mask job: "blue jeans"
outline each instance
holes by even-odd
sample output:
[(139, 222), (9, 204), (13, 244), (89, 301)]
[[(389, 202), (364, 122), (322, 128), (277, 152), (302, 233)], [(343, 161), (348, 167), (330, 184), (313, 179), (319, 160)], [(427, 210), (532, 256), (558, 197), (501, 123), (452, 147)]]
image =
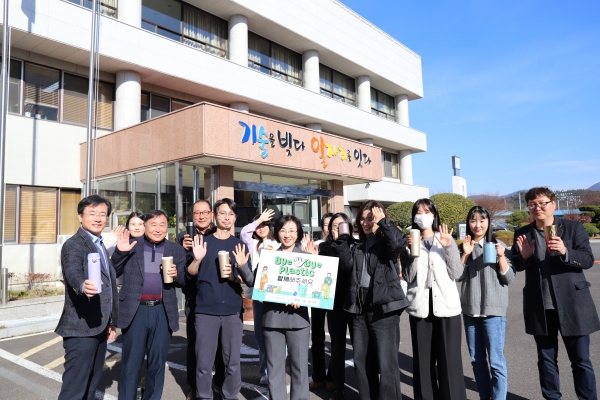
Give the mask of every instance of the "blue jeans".
[(505, 400), (507, 395), (507, 367), (505, 358), (503, 352), (505, 337), (506, 318), (501, 316), (479, 317), (472, 317), (467, 315), (463, 315), (467, 343), (480, 398), (484, 399)]
[(259, 348), (259, 363), (260, 361), (259, 369), (260, 375), (263, 376), (267, 375), (267, 362), (265, 354), (265, 345), (263, 335), (263, 328), (262, 324), (263, 316), (263, 304), (261, 301), (253, 300), (252, 303), (253, 307), (254, 329), (254, 333), (255, 339)]

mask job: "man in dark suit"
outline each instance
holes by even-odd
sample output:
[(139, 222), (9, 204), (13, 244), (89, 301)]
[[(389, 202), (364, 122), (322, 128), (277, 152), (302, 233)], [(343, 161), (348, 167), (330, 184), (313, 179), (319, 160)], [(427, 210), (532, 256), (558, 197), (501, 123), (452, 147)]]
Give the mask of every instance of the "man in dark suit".
[[(101, 234), (111, 213), (111, 205), (108, 200), (97, 195), (90, 195), (79, 202), (77, 210), (81, 228), (70, 238), (64, 244), (61, 251), (61, 265), (66, 287), (64, 309), (55, 332), (63, 338), (63, 346), (65, 350), (65, 360), (61, 391), (58, 400), (90, 400), (95, 398), (95, 392), (100, 380), (104, 364), (107, 345), (107, 340), (114, 340), (116, 330), (118, 301), (116, 283), (116, 274), (102, 241)], [(100, 294), (92, 281), (88, 280), (88, 256), (91, 252), (100, 254), (102, 287)]]
[[(560, 380), (557, 363), (558, 339), (559, 330), (571, 362), (576, 394), (579, 399), (597, 399), (596, 379), (589, 355), (590, 334), (600, 329), (600, 321), (590, 291), (590, 283), (586, 281), (583, 270), (593, 267), (594, 260), (587, 234), (581, 223), (555, 217), (554, 212), (556, 208), (555, 194), (546, 187), (537, 187), (529, 190), (525, 196), (533, 222), (515, 232), (515, 241), (512, 250), (514, 256), (513, 263), (517, 271), (525, 271), (526, 277), (523, 306), (526, 332), (534, 336), (537, 345), (539, 378), (543, 397), (547, 399), (561, 399)], [(555, 224), (558, 228), (557, 235), (546, 241), (544, 234), (544, 228)]]
[[(167, 240), (168, 222), (166, 214), (160, 210), (152, 210), (145, 215), (145, 229), (144, 236), (130, 241), (128, 230), (120, 233), (116, 249), (112, 257), (117, 276), (123, 275), (123, 284), (119, 293), (119, 322), (117, 326), (121, 328), (123, 337), (122, 370), (119, 385), (119, 400), (135, 400), (141, 367), (146, 354), (148, 362), (143, 400), (161, 400), (164, 384), (165, 365), (172, 333), (179, 329), (179, 315), (175, 287), (180, 287), (184, 285), (185, 252), (180, 246)], [(163, 267), (162, 262), (163, 257), (173, 257), (173, 263), (167, 272), (174, 282), (165, 282), (162, 271)]]

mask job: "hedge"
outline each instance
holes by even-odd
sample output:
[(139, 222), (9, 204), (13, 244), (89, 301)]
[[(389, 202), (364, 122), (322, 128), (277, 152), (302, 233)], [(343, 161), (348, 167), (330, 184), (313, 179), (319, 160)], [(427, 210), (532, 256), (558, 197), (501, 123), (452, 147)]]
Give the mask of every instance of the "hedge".
[(409, 201), (394, 203), (387, 208), (387, 212), (391, 221), (396, 225), (404, 228), (408, 227), (412, 225), (412, 210), (414, 203)]
[(595, 224), (591, 223), (584, 223), (583, 225), (586, 231), (590, 237), (597, 235), (600, 233), (600, 229), (597, 228)]
[(447, 224), (449, 230), (454, 228), (454, 236), (456, 236), (456, 224), (459, 222), (466, 222), (466, 219), (469, 209), (476, 205), (473, 201), (458, 194), (444, 193), (431, 196), (431, 200), (436, 204), (440, 215), (441, 222)]

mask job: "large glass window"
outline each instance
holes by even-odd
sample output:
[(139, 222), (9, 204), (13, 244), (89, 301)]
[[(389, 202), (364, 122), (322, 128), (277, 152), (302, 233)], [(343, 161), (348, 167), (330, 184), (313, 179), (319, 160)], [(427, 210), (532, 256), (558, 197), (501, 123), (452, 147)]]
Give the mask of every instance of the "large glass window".
[(381, 156), (382, 160), (383, 176), (387, 177), (392, 178), (398, 179), (398, 155), (395, 153), (386, 152), (382, 151)]
[(131, 179), (130, 175), (125, 175), (112, 178), (104, 179), (97, 181), (97, 189), (99, 195), (106, 198), (111, 202), (112, 208), (112, 212), (114, 213), (131, 210), (131, 200), (132, 194), (131, 183)]
[(395, 113), (394, 98), (374, 88), (371, 88), (371, 110), (372, 114), (378, 115), (384, 118), (395, 120)]
[[(117, 18), (117, 0), (100, 0), (99, 3), (99, 9), (101, 14), (114, 18)], [(89, 9), (92, 9), (92, 0), (67, 0), (75, 4), (81, 5)], [(124, 1), (131, 1), (129, 0), (121, 0)]]
[(164, 168), (160, 168), (160, 195), (161, 205), (160, 209), (167, 214), (168, 220), (169, 233), (172, 239), (176, 234), (177, 211), (176, 204), (176, 170), (174, 165), (170, 165)]
[(295, 52), (250, 32), (248, 34), (248, 67), (298, 85), (302, 85), (302, 56)]
[(81, 191), (77, 190), (60, 190), (60, 224), (59, 233), (62, 235), (75, 234), (79, 228), (80, 224), (77, 212), (77, 206), (81, 198)]
[(20, 220), (19, 229), (20, 243), (53, 243), (56, 241), (57, 225), (57, 190), (53, 188), (29, 187), (21, 187), (20, 206)]
[(141, 96), (141, 117), (140, 121), (142, 122), (147, 120), (150, 119), (150, 94), (146, 93), (142, 93)]
[(320, 72), (320, 84), (321, 94), (342, 102), (353, 105), (356, 105), (356, 101), (355, 82), (354, 78), (345, 75), (324, 65), (320, 64), (319, 66)]
[[(20, 114), (21, 98), (21, 61), (11, 59), (10, 62), (9, 80), (8, 97), (8, 112), (13, 113)], [(0, 68), (2, 64), (0, 59)]]
[(175, 111), (189, 106), (193, 104), (194, 103), (178, 100), (172, 99), (171, 102), (171, 111)]
[(153, 118), (166, 114), (170, 112), (170, 100), (169, 98), (156, 95), (152, 94), (151, 98), (150, 113), (150, 117)]
[(142, 28), (148, 30), (177, 41), (181, 41), (181, 21), (182, 11), (181, 2), (174, 0), (142, 0)]
[[(87, 124), (87, 116), (88, 78), (65, 73), (64, 75), (63, 106), (63, 120), (79, 124)], [(113, 121), (113, 98), (114, 88), (112, 84), (99, 82), (97, 88), (97, 97), (98, 101), (96, 106), (97, 124), (98, 128), (112, 129)]]
[(8, 243), (12, 243), (16, 242), (17, 238), (17, 215), (18, 211), (17, 207), (18, 191), (18, 187), (16, 186), (6, 185), (5, 190), (5, 201), (4, 224), (4, 242)]
[(228, 22), (215, 16), (187, 4), (183, 2), (183, 33), (184, 35), (183, 42), (192, 47), (223, 57), (227, 57)]
[(157, 187), (157, 182), (156, 169), (152, 169), (152, 170), (141, 172), (135, 174), (135, 195), (136, 211), (138, 212), (145, 213), (151, 210), (156, 209), (157, 205), (156, 199)]
[(24, 112), (25, 116), (40, 119), (58, 121), (59, 93), (60, 74), (58, 70), (53, 69), (27, 63), (26, 62), (25, 67)]

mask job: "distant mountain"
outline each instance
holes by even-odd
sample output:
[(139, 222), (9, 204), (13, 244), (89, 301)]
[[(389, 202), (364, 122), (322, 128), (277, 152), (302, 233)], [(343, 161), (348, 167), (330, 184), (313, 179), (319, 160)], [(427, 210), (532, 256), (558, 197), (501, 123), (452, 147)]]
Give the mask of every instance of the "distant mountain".
[(600, 182), (599, 182), (586, 189), (589, 190), (600, 191)]

